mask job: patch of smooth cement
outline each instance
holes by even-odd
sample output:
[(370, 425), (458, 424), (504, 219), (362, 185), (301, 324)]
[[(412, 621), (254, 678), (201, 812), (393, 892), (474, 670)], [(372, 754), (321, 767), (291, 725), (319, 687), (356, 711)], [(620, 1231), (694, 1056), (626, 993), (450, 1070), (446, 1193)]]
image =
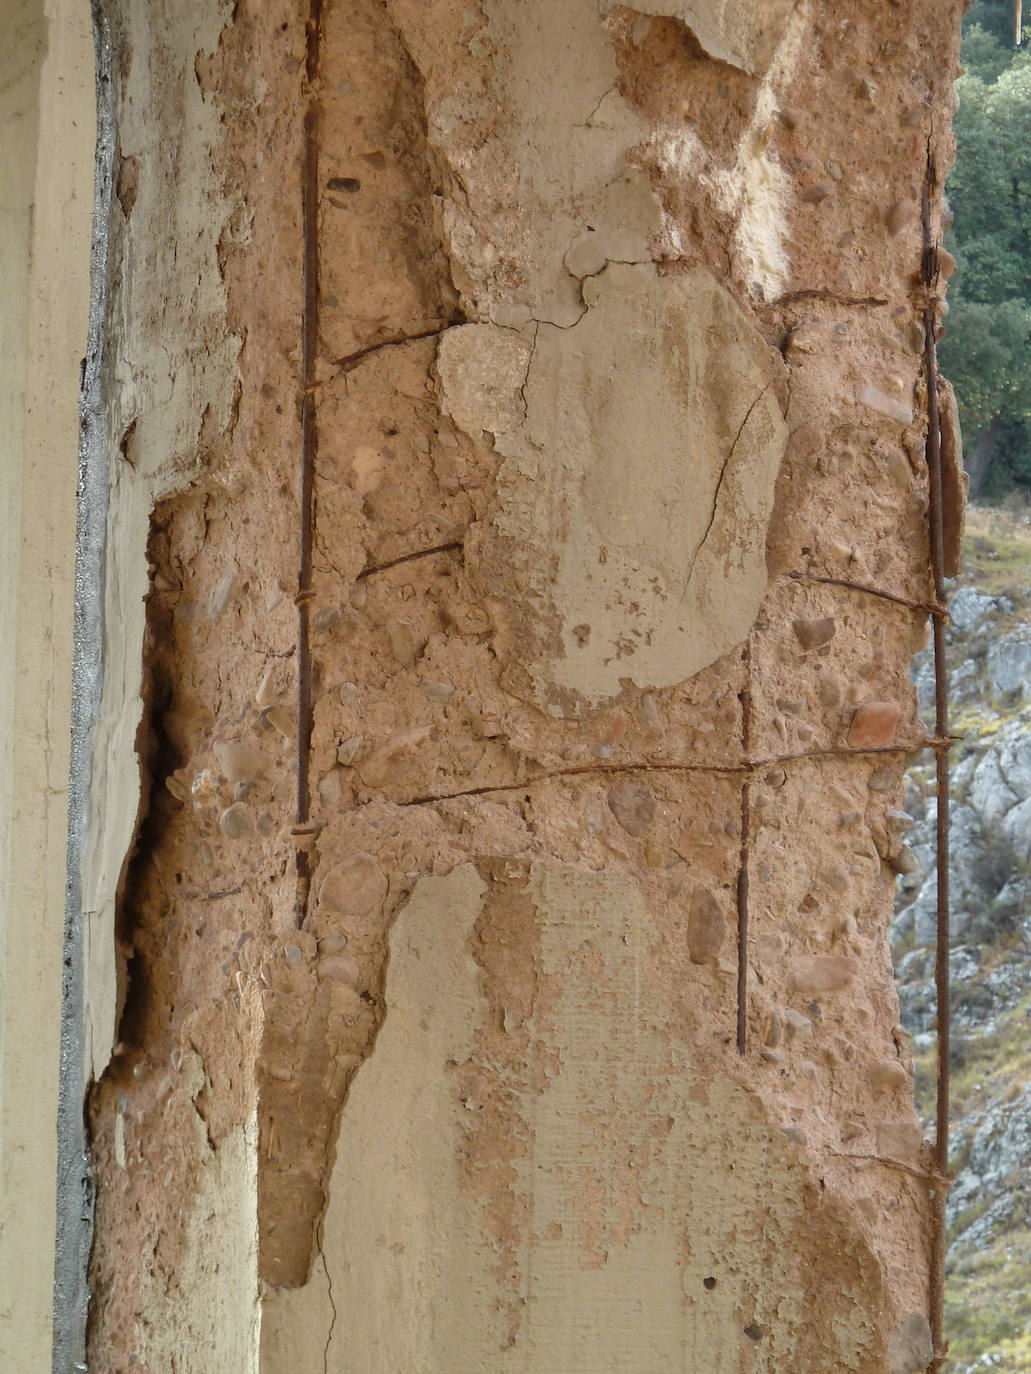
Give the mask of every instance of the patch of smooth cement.
[(235, 1129), (214, 1151), (208, 1148), (186, 1222), (177, 1285), (169, 1291), (151, 1254), (142, 1256), (140, 1267), (144, 1318), (137, 1332), (137, 1347), (141, 1364), (156, 1372), (257, 1374), (259, 1363), (260, 1305), (258, 1301), (257, 1170), (258, 1121), (253, 1115), (246, 1125)]
[[(710, 1374), (807, 1369), (873, 1372), (883, 1367), (883, 1350), (873, 1349), (881, 1293), (878, 1264), (833, 1202), (822, 1196), (800, 1152), (764, 1120), (759, 1100), (731, 1080), (691, 1068), (691, 1047), (676, 1036), (648, 994), (646, 967), (654, 919), (633, 879), (540, 863), (508, 881), (536, 910), (540, 939), (509, 972), (514, 982), (536, 977), (541, 988), (529, 1019), (530, 1061), (517, 1070), (489, 1062), (477, 1032), (499, 1009), (486, 1003), (482, 973), (472, 953), (489, 889), (471, 866), (420, 881), (391, 933), (386, 1018), (373, 1054), (357, 1074), (342, 1120), (316, 1278), (306, 1289), (272, 1293), (264, 1310), (262, 1374), (323, 1366), (332, 1374), (469, 1374), (486, 1369), (521, 1374), (700, 1371)], [(487, 1176), (499, 1162), (506, 1167), (518, 1229), (514, 1260), (505, 1257), (481, 1189), (469, 1188), (469, 1167)], [(493, 1092), (511, 1138), (477, 1141)], [(456, 1072), (472, 1064), (488, 1087), (486, 1101), (461, 1093)], [(835, 1265), (833, 1304), (810, 1279), (815, 1265)]]
[[(788, 430), (777, 393), (785, 378), (785, 366), (723, 287), (703, 271), (666, 280), (651, 267), (614, 264), (584, 284), (585, 316), (571, 329), (538, 326), (533, 346), (511, 331), (498, 331), (499, 347), (485, 349), (482, 326), (453, 329), (441, 338), (438, 361), (445, 406), (466, 430), (491, 430), (504, 461), (499, 472), (495, 541), (486, 541), (480, 574), (486, 586), (508, 587), (511, 629), (501, 655), (528, 659), (539, 697), (547, 703), (555, 687), (592, 701), (618, 693), (625, 678), (644, 688), (673, 685), (699, 672), (741, 642), (754, 622), (767, 586), (765, 538)], [(509, 426), (516, 392), (525, 400), (525, 420)], [(481, 360), (489, 355), (496, 364), (490, 383)]]
[(103, 689), (92, 754), (91, 807), (83, 868), (85, 994), (85, 1078), (98, 1078), (107, 1064), (115, 1032), (116, 996), (114, 909), (140, 813), (140, 768), (135, 745), (142, 712), (144, 602), (149, 586), (146, 546), (155, 499), (189, 480), (200, 460), (198, 440), (206, 408), (222, 429), (230, 422), (239, 340), (228, 331), (225, 290), (217, 261), (220, 238), (241, 231), (240, 208), (213, 171), (223, 132), (215, 99), (204, 95), (194, 72), (198, 54), (214, 52), (233, 6), (190, 0), (187, 4), (110, 5), (123, 50), (133, 54), (116, 112), (121, 157), (137, 159), (139, 189), (127, 220), (114, 201), (111, 237), (111, 287), (103, 387), (108, 413), (109, 498), (103, 572)]

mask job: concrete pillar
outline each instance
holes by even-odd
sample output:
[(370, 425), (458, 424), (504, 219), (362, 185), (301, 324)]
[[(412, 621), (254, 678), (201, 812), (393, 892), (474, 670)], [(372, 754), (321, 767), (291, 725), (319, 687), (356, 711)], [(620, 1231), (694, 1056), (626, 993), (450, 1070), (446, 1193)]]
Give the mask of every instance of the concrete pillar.
[[(314, 1371), (844, 1370), (912, 1374), (926, 1365), (928, 1193), (887, 946), (904, 758), (922, 736), (908, 675), (929, 594), (916, 209), (932, 151), (932, 233), (938, 233), (961, 5), (926, 13), (894, 4), (652, 3), (635, 10), (591, 0), (329, 0), (325, 2), (111, 4), (117, 138), (102, 378), (108, 474), (102, 696), (93, 751), (89, 840), (82, 871), (86, 998), (83, 1037), (98, 1192), (90, 1359), (95, 1368)], [(313, 575), (301, 598), (311, 630), (310, 830), (296, 834), (302, 468), (312, 460)]]

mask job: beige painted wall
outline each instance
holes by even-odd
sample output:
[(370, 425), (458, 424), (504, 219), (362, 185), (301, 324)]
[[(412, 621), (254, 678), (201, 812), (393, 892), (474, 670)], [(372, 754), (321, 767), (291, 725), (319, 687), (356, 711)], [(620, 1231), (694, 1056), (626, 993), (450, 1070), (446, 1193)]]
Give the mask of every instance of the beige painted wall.
[(93, 57), (88, 5), (65, 0), (34, 4), (0, 1), (0, 276), (0, 598), (0, 1062), (0, 1273), (7, 1277), (0, 1300), (0, 1368), (31, 1374), (50, 1369), (56, 1165), (56, 1121), (64, 895), (77, 470), (79, 365), (86, 341), (94, 131)]

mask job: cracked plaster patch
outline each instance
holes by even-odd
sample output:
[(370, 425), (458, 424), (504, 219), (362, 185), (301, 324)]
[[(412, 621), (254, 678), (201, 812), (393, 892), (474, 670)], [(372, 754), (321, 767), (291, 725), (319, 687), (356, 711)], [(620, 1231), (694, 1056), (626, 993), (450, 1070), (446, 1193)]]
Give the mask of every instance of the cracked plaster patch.
[(462, 429), (471, 434), (486, 430), (492, 433), (506, 432), (518, 427), (526, 414), (522, 393), (532, 352), (532, 342), (516, 331), (487, 324), (471, 324), (453, 328), (442, 334), (437, 352), (436, 365), (450, 415)]
[[(484, 38), (494, 52), (493, 103), (473, 109), (453, 91), (429, 101), (430, 137), (467, 189), (465, 197), (448, 201), (441, 210), (454, 276), (468, 312), (517, 328), (535, 319), (568, 328), (584, 313), (578, 277), (598, 270), (605, 260), (650, 261), (650, 241), (661, 229), (660, 211), (645, 171), (627, 164), (626, 154), (649, 137), (649, 125), (618, 92), (619, 71), (596, 6), (588, 0), (556, 0), (546, 5), (529, 6), (506, 0), (486, 0)], [(589, 245), (590, 266), (580, 262)]]
[(503, 455), (494, 528), (471, 551), (470, 565), (488, 593), (496, 593), (499, 654), (527, 664), (536, 697), (564, 710), (617, 693), (627, 677), (641, 687), (673, 685), (704, 669), (746, 637), (766, 588), (765, 539), (787, 429), (776, 391), (786, 376), (783, 364), (720, 285), (705, 273), (662, 280), (650, 266), (613, 265), (585, 284), (586, 315), (571, 329), (540, 325), (525, 377), (525, 421), (513, 424), (516, 391), (523, 381), (523, 351), (499, 338), (494, 383), (484, 387), (482, 332), (450, 331), (440, 372), (446, 406), (464, 429), (494, 431), (497, 450)]

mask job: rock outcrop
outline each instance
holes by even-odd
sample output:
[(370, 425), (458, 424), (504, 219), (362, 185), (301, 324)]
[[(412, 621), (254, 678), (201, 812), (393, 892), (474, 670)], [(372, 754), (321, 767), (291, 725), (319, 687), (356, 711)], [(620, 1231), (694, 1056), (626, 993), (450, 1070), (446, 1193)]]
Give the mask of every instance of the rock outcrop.
[[(950, 647), (956, 727), (963, 736), (953, 773), (951, 814), (953, 1163), (958, 1171), (948, 1204), (950, 1246), (947, 1295), (947, 1330), (957, 1369), (971, 1373), (988, 1368), (1016, 1374), (1027, 1367), (1030, 1320), (1026, 1257), (1031, 1230), (1031, 1194), (1025, 1181), (1031, 1148), (1027, 1058), (1031, 940), (1031, 680), (1019, 674), (1000, 683), (999, 665), (1017, 662), (1027, 641), (1026, 615), (1031, 593), (1031, 542), (1009, 540), (1012, 580), (994, 592), (978, 586), (997, 560), (993, 540), (981, 536), (950, 599)], [(935, 812), (928, 769), (916, 768), (907, 789), (907, 843), (892, 934), (904, 1025), (912, 1033), (919, 1105), (928, 1124), (932, 1118), (934, 1062)], [(925, 713), (934, 714), (927, 692), (928, 656), (922, 653), (913, 667)]]

